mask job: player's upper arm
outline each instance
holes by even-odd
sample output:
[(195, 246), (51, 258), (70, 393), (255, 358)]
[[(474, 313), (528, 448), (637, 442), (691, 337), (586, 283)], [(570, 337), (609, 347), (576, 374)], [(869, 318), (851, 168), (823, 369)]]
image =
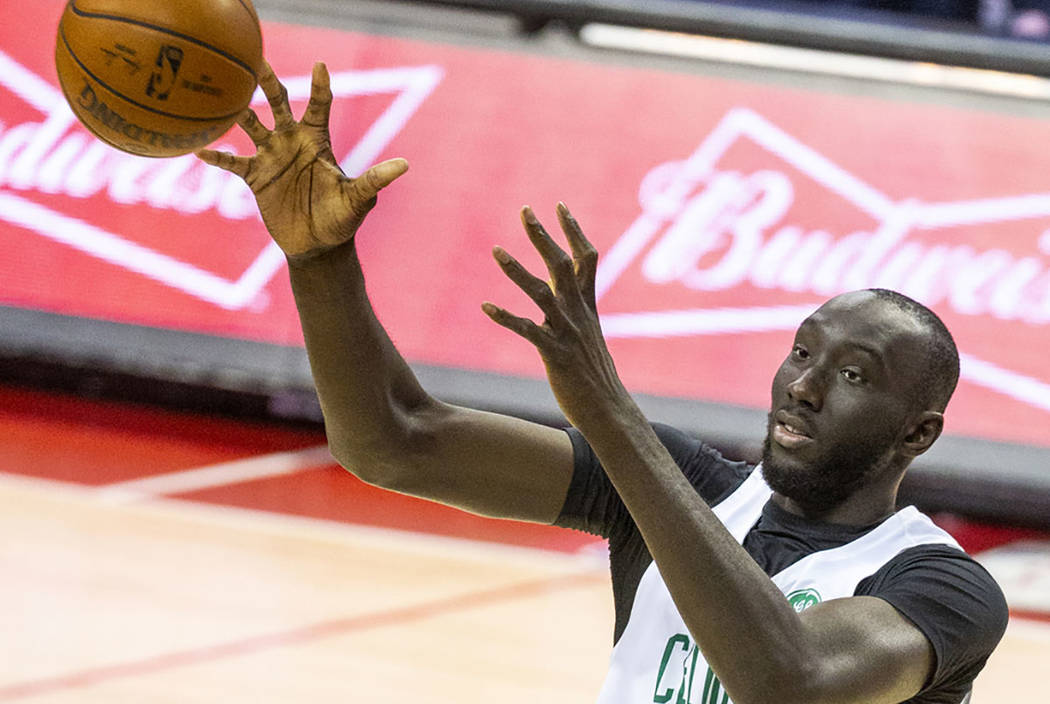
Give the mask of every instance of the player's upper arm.
[(843, 704), (895, 704), (910, 699), (926, 685), (936, 664), (934, 649), (921, 630), (886, 601), (876, 597), (860, 596), (833, 600), (812, 607), (800, 614), (809, 638), (811, 660), (800, 680), (794, 701)]
[(362, 479), (385, 488), (451, 505), (477, 514), (549, 524), (557, 518), (564, 503), (573, 472), (573, 450), (571, 442), (564, 431), (513, 417), (455, 406), (431, 400), (422, 408), (416, 409), (406, 423), (408, 430), (397, 447), (387, 447), (367, 457), (337, 458)]

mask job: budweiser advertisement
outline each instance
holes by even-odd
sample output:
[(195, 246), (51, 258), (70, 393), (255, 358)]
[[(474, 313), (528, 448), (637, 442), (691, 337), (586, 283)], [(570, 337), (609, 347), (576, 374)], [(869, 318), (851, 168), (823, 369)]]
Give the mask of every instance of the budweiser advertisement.
[[(333, 148), (349, 174), (392, 155), (408, 157), (412, 169), (385, 192), (358, 239), (377, 312), (406, 356), (416, 362), (539, 378), (544, 372), (533, 348), (487, 321), (478, 304), (489, 299), (525, 313), (534, 309), (491, 262), (490, 248), (498, 243), (538, 267), (517, 219), (520, 206), (528, 203), (554, 228), (554, 203), (564, 199), (602, 253), (598, 284), (603, 324), (624, 381), (635, 391), (763, 408), (768, 405), (769, 383), (799, 321), (830, 295), (871, 285), (898, 289), (934, 307), (951, 327), (963, 354), (963, 380), (949, 414), (949, 433), (1050, 446), (1050, 233), (1050, 122), (987, 110), (860, 96), (483, 49), (268, 23), (264, 24), (265, 53), (285, 81), (297, 112), (306, 105), (312, 62), (325, 60), (333, 77)], [(281, 253), (270, 242), (244, 185), (188, 156), (158, 161), (122, 154), (100, 143), (76, 122), (57, 88), (50, 37), (64, 3), (41, 0), (0, 7), (0, 304), (280, 344), (302, 344)], [(218, 144), (245, 153), (251, 146), (233, 131)]]

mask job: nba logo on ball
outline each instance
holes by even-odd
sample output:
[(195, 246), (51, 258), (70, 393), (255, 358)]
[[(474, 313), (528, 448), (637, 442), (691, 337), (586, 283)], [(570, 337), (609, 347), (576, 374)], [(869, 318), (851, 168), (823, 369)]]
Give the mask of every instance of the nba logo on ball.
[(118, 149), (143, 156), (164, 157), (187, 153), (208, 145), (227, 131), (251, 100), (262, 61), (262, 39), (258, 18), (250, 0), (182, 0), (176, 3), (153, 0), (69, 0), (59, 24), (55, 52), (56, 69), (63, 92), (77, 118), (96, 136)]
[(166, 45), (161, 47), (155, 63), (156, 68), (152, 72), (146, 92), (147, 96), (156, 98), (160, 100), (166, 100), (175, 84), (175, 80), (182, 62), (183, 52), (179, 47)]

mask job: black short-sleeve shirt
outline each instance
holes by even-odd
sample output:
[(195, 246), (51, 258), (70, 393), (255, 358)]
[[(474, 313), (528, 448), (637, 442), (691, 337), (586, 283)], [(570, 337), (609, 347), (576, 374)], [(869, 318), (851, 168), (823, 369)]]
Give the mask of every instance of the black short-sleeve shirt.
[[(928, 637), (936, 656), (936, 668), (923, 690), (905, 704), (959, 704), (970, 690), (972, 682), (1003, 635), (1009, 613), (1000, 587), (982, 566), (960, 550), (941, 544), (907, 548), (858, 584), (855, 594), (882, 598), (911, 620)], [(584, 437), (571, 427), (568, 431), (574, 447), (575, 466), (566, 501), (556, 524), (608, 538), (615, 612), (614, 643), (620, 637), (628, 621), (639, 581), (653, 559), (638, 529)], [(810, 553), (840, 546), (862, 536), (877, 526), (845, 526), (816, 522), (791, 514), (770, 500), (742, 546), (771, 577)], [(695, 438), (668, 426), (654, 423), (654, 431), (700, 496), (712, 507), (733, 492), (755, 468), (747, 463), (726, 460), (719, 452)]]

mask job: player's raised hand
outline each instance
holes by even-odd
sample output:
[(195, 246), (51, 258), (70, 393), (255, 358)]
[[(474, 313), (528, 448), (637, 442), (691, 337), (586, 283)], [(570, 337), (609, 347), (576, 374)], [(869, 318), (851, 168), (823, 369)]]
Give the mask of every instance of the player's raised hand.
[(559, 405), (569, 421), (580, 430), (602, 423), (610, 412), (615, 413), (629, 397), (619, 378), (603, 337), (596, 306), (595, 283), (598, 255), (565, 205), (559, 202), (557, 213), (560, 225), (570, 247), (571, 255), (557, 245), (527, 206), (521, 211), (522, 223), (531, 242), (544, 260), (549, 277), (546, 281), (528, 271), (503, 248), (495, 247), (492, 253), (507, 277), (530, 297), (545, 316), (542, 324), (519, 316), (488, 302), (483, 303), (482, 309), (492, 320), (529, 341), (537, 348), (545, 365), (549, 382)]
[(290, 258), (309, 258), (350, 240), (376, 201), (377, 193), (408, 169), (405, 159), (392, 159), (376, 165), (357, 178), (347, 178), (340, 168), (332, 150), (328, 125), (332, 98), (327, 69), (321, 62), (314, 65), (310, 100), (301, 120), (297, 122), (292, 115), (286, 90), (266, 63), (258, 80), (269, 102), (274, 120), (274, 130), (265, 127), (251, 108), (244, 110), (237, 122), (256, 146), (256, 155), (248, 157), (210, 150), (199, 150), (196, 155), (203, 161), (236, 174), (245, 180), (254, 194), (266, 227), (279, 246)]

